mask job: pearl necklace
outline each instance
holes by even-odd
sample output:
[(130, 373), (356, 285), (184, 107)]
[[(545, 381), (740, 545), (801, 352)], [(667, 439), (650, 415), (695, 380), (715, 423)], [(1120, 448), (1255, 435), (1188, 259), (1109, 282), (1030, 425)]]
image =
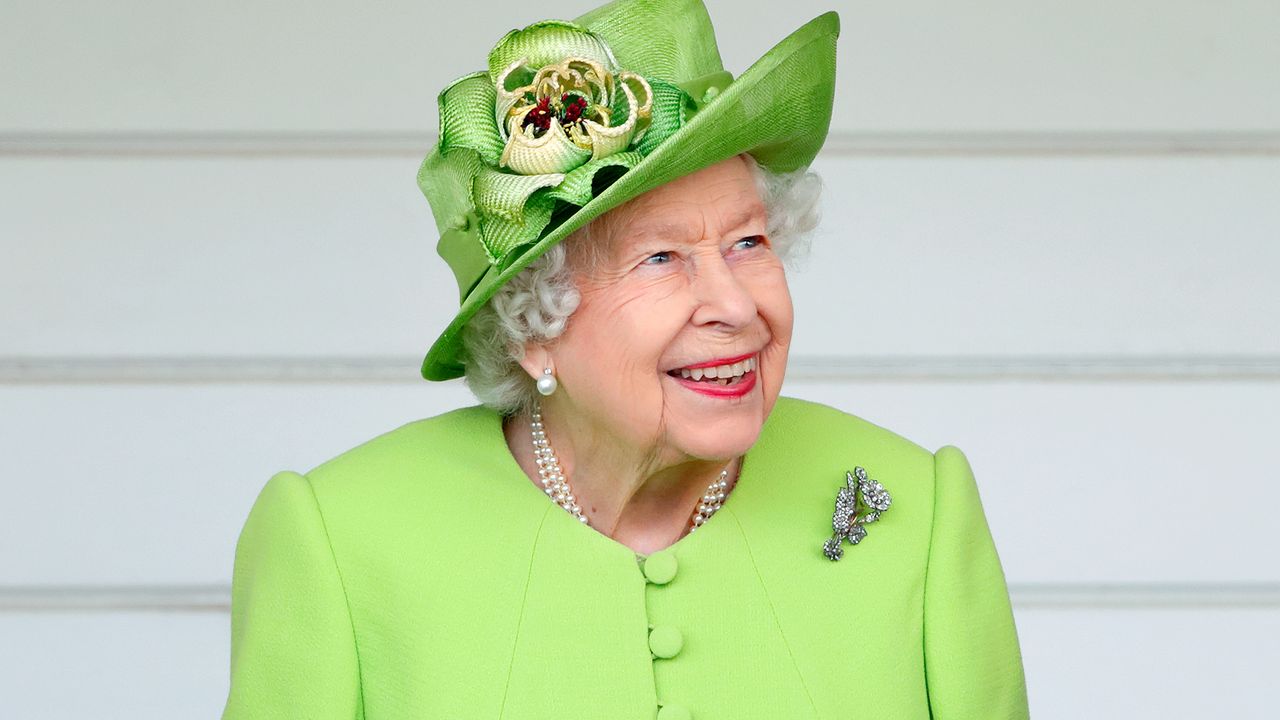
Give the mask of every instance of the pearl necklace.
[[(541, 480), (546, 494), (556, 503), (584, 524), (590, 524), (574, 496), (557, 458), (547, 438), (542, 420), (540, 403), (535, 400), (531, 416), (531, 428), (532, 442)], [(701, 526), (717, 511), (722, 507), (728, 491), (728, 468), (724, 468), (716, 480), (711, 483), (702, 497), (692, 518), (689, 533)]]

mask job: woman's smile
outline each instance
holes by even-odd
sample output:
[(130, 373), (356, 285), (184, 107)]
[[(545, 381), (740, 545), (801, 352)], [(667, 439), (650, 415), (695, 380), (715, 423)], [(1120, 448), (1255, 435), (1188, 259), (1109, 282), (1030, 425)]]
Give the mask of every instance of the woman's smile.
[(673, 370), (666, 373), (681, 385), (690, 390), (707, 396), (719, 398), (739, 398), (744, 396), (755, 387), (757, 378), (758, 355), (753, 353), (748, 355), (709, 361)]

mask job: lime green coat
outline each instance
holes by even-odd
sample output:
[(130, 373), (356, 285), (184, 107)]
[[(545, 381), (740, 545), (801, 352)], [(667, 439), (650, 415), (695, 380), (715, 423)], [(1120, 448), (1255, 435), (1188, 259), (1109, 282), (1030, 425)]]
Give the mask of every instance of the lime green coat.
[[(693, 720), (894, 718), (996, 719), (1029, 717), (1023, 669), (1006, 583), (969, 464), (954, 445), (931, 452), (883, 428), (825, 405), (780, 397), (723, 508), (701, 528), (647, 559), (568, 515), (528, 479), (506, 448), (499, 414), (472, 406), (407, 424), (336, 457), (308, 473), (279, 472), (262, 489), (238, 540), (233, 577), (231, 684), (223, 719), (282, 718), (400, 720), (538, 719)], [(856, 464), (890, 491), (893, 505), (837, 563), (823, 556), (837, 491)]]

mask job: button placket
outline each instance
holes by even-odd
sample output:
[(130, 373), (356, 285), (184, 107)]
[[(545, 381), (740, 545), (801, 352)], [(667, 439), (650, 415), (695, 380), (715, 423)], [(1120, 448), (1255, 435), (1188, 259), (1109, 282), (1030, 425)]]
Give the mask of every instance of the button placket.
[[(674, 552), (664, 549), (651, 554), (642, 560), (641, 569), (647, 585), (653, 586), (654, 592), (659, 592), (675, 578), (678, 570), (678, 565)], [(654, 661), (671, 659), (678, 655), (683, 646), (683, 633), (674, 625), (662, 623), (649, 623), (648, 644)], [(691, 720), (691, 712), (681, 704), (660, 700), (657, 715), (658, 720)]]

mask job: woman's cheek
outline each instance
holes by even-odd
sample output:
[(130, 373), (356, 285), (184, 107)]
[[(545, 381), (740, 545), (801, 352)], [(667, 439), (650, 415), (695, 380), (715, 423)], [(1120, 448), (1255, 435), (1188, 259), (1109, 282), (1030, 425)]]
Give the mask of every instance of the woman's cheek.
[(767, 401), (772, 402), (780, 391), (784, 377), (791, 343), (794, 323), (793, 305), (784, 275), (779, 279), (775, 279), (767, 285), (767, 295), (761, 300), (760, 311), (770, 333), (768, 358), (762, 364), (765, 368), (762, 378)]
[(793, 305), (786, 276), (780, 267), (763, 267), (748, 277), (759, 315), (764, 318), (776, 340), (782, 344), (789, 344), (793, 320)]

